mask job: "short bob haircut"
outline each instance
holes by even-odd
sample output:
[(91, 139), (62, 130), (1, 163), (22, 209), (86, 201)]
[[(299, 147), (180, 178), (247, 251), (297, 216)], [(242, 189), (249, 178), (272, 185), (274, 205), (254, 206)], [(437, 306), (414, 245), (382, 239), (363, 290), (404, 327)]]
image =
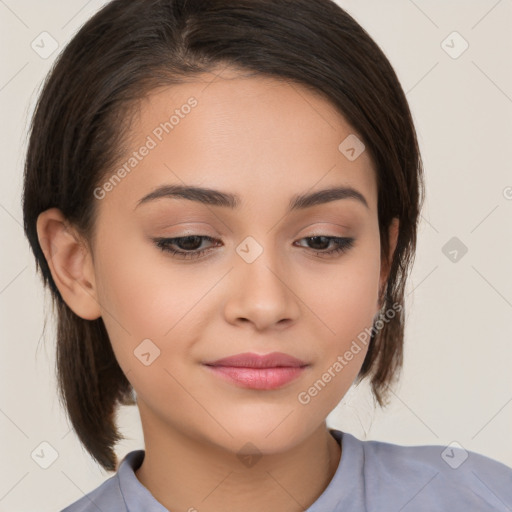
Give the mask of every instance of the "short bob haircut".
[[(57, 310), (57, 374), (59, 397), (82, 444), (92, 457), (107, 471), (117, 470), (115, 443), (124, 438), (115, 426), (118, 405), (136, 405), (134, 390), (116, 361), (102, 317), (92, 321), (79, 318), (63, 300), (55, 284), (38, 238), (36, 224), (39, 213), (56, 206), (92, 249), (96, 216), (94, 189), (102, 183), (122, 154), (131, 115), (141, 99), (157, 87), (183, 83), (198, 74), (228, 67), (304, 86), (323, 95), (351, 126), (366, 146), (377, 171), (378, 211), (382, 259), (389, 267), (388, 284), (380, 291), (382, 311), (404, 304), (405, 280), (415, 256), (417, 225), (424, 194), (423, 167), (413, 120), (403, 89), (388, 59), (364, 29), (332, 0), (115, 0), (107, 4), (82, 27), (59, 56), (45, 82), (32, 119), (24, 175), (23, 206), (24, 228), (45, 286), (51, 291), (53, 311)], [(388, 403), (388, 385), (397, 379), (403, 364), (404, 310), (379, 329), (372, 329), (368, 351), (356, 381), (369, 377), (373, 394), (381, 407)], [(393, 218), (399, 218), (399, 236), (392, 261), (388, 261), (388, 229)]]

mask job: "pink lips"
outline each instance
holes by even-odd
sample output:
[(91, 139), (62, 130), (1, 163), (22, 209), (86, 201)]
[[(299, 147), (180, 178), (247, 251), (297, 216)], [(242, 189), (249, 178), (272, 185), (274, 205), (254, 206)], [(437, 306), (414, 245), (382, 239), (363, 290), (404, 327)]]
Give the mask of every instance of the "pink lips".
[(245, 353), (220, 359), (212, 362), (203, 363), (206, 367), (217, 375), (228, 380), (242, 387), (261, 390), (269, 390), (278, 388), (297, 378), (304, 370), (308, 364), (292, 356), (278, 352), (275, 352), (262, 356), (252, 353)]

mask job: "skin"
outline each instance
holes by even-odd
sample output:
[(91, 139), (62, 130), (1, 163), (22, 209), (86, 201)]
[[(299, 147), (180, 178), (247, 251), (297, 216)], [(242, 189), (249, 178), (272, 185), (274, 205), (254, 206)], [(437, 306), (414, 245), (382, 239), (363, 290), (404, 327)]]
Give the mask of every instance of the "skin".
[[(135, 475), (167, 509), (175, 511), (246, 511), (277, 510), (288, 512), (304, 510), (316, 500), (331, 481), (341, 458), (341, 449), (327, 430), (325, 419), (342, 398), (358, 374), (366, 353), (364, 348), (306, 405), (299, 403), (297, 394), (308, 389), (350, 346), (359, 333), (370, 327), (379, 311), (378, 292), (387, 279), (388, 268), (381, 262), (375, 169), (367, 151), (351, 162), (337, 148), (354, 130), (324, 97), (298, 85), (228, 70), (220, 76), (205, 74), (181, 85), (158, 89), (141, 102), (130, 128), (125, 161), (161, 123), (193, 95), (199, 103), (103, 200), (96, 199), (99, 214), (94, 245), (83, 241), (57, 208), (40, 214), (37, 225), (40, 240), (47, 242), (46, 254), (55, 281), (66, 303), (79, 316), (88, 320), (103, 317), (117, 360), (136, 391), (147, 455)], [(288, 353), (311, 364), (299, 378), (278, 389), (267, 391), (242, 388), (209, 373), (201, 363), (244, 352), (263, 354), (275, 351)], [(201, 204), (185, 199), (163, 198), (135, 207), (140, 199), (161, 184), (188, 184), (239, 194), (242, 203), (235, 209)], [(369, 208), (349, 197), (286, 214), (287, 204), (293, 195), (341, 185), (354, 187), (365, 196)], [(218, 245), (204, 240), (199, 249), (212, 248), (198, 259), (181, 260), (157, 247), (151, 238), (193, 235), (213, 236)], [(318, 256), (336, 244), (313, 245), (309, 236), (354, 237), (354, 246), (341, 254)], [(133, 353), (144, 339), (149, 339), (161, 350), (159, 356), (147, 367)], [(235, 250), (250, 235), (264, 251), (253, 263), (247, 263)], [(236, 455), (249, 441), (262, 457), (249, 467)], [(391, 255), (395, 248), (398, 226), (396, 219), (389, 231)], [(173, 247), (186, 251), (186, 244)]]

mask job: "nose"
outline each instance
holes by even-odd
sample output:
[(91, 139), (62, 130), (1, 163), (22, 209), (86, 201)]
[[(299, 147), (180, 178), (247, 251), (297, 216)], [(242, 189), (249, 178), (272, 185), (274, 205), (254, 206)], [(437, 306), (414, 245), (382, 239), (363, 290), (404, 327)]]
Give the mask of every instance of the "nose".
[(300, 300), (293, 288), (294, 287), (292, 271), (289, 266), (285, 271), (286, 265), (282, 258), (277, 257), (275, 252), (265, 248), (258, 257), (251, 262), (251, 259), (244, 259), (243, 252), (235, 255), (235, 267), (231, 272), (230, 285), (227, 291), (228, 297), (225, 303), (224, 313), (227, 321), (233, 324), (249, 323), (258, 331), (275, 328), (284, 328), (296, 322), (300, 313)]

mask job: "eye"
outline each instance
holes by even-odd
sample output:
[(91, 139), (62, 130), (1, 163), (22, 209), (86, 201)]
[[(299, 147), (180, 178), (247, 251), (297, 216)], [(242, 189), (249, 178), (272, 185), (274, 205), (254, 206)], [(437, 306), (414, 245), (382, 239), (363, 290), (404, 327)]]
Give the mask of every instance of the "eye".
[[(189, 236), (170, 238), (157, 238), (153, 239), (154, 244), (163, 251), (169, 253), (179, 259), (192, 259), (199, 258), (208, 252), (212, 251), (213, 247), (200, 248), (204, 241), (215, 244), (220, 241), (211, 237), (203, 235), (187, 235)], [(354, 244), (354, 238), (337, 237), (317, 235), (310, 237), (306, 237), (300, 240), (304, 240), (316, 247), (311, 248), (316, 255), (320, 257), (328, 257), (347, 252)], [(331, 249), (325, 250), (332, 244), (334, 245)], [(305, 247), (301, 244), (300, 247)]]
[[(354, 239), (345, 237), (334, 237), (318, 235), (316, 236), (303, 238), (302, 240), (307, 240), (311, 242), (315, 246), (314, 251), (318, 256), (329, 256), (338, 254), (346, 252), (353, 247), (354, 243)], [(334, 247), (328, 250), (318, 250), (318, 246), (320, 246), (320, 249), (326, 245), (328, 248), (331, 243), (334, 243)]]
[[(211, 249), (205, 249), (197, 250), (201, 245), (203, 241), (215, 242), (216, 241), (213, 237), (198, 235), (188, 235), (190, 236), (171, 238), (160, 238), (154, 239), (155, 245), (165, 252), (167, 252), (178, 258), (185, 259), (199, 258), (200, 257)], [(174, 249), (173, 246), (182, 246), (182, 249)]]

